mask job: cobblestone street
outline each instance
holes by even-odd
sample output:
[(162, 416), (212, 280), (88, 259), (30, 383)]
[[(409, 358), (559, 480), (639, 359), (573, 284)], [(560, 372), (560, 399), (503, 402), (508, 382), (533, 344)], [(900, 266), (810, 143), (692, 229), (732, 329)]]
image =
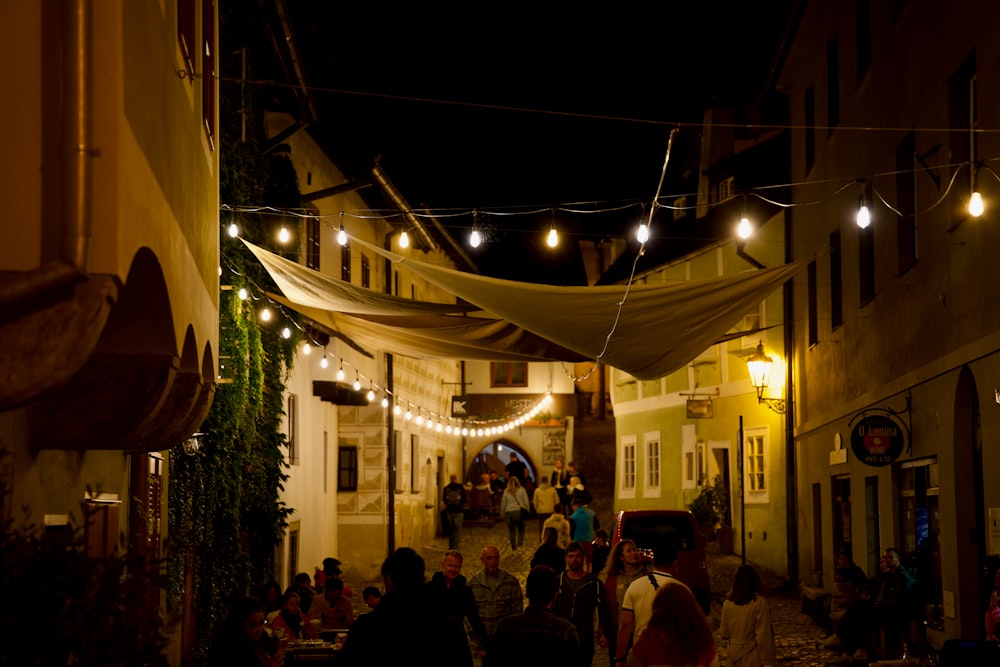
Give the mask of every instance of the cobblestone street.
[[(817, 667), (840, 664), (838, 653), (823, 648), (820, 642), (826, 634), (809, 617), (801, 612), (797, 594), (793, 596), (770, 593), (770, 588), (780, 584), (780, 578), (772, 573), (762, 573), (768, 590), (779, 665)], [(480, 569), (479, 554), (482, 548), (488, 544), (497, 545), (501, 554), (501, 567), (517, 577), (524, 586), (531, 558), (538, 543), (538, 524), (531, 520), (527, 525), (524, 547), (512, 552), (509, 543), (506, 525), (501, 522), (490, 528), (468, 526), (463, 529), (461, 551), (465, 557), (463, 574), (469, 578)], [(721, 597), (728, 588), (733, 574), (740, 563), (740, 557), (733, 555), (720, 555), (709, 549), (709, 567), (712, 584), (713, 600), (710, 618), (713, 628), (718, 628), (721, 611)], [(439, 537), (422, 551), (426, 561), (428, 577), (439, 569), (448, 545), (447, 538)], [(381, 589), (381, 582), (350, 582), (355, 592), (353, 599), (356, 614), (367, 612), (359, 595), (364, 585), (378, 585)], [(593, 667), (609, 667), (607, 650), (597, 649)], [(716, 634), (716, 643), (723, 666), (728, 665), (725, 643)]]

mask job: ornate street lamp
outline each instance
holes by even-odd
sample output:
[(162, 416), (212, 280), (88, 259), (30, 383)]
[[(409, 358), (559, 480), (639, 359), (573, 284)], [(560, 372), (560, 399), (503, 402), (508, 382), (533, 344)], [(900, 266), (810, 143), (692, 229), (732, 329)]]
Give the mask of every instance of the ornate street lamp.
[(751, 383), (756, 390), (759, 405), (763, 404), (778, 414), (784, 414), (786, 410), (785, 400), (778, 398), (768, 398), (763, 396), (764, 390), (768, 387), (773, 359), (765, 353), (762, 343), (759, 342), (753, 355), (749, 356), (746, 360)]

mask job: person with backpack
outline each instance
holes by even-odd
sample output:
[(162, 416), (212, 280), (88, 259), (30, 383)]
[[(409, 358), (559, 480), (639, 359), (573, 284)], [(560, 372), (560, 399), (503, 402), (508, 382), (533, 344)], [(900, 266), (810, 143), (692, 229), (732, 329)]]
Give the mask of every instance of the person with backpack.
[(442, 500), (444, 504), (446, 524), (449, 538), (449, 548), (457, 551), (460, 547), (460, 539), (464, 516), (464, 508), (466, 504), (466, 494), (464, 486), (458, 482), (458, 476), (453, 474), (450, 477), (450, 483), (444, 487)]

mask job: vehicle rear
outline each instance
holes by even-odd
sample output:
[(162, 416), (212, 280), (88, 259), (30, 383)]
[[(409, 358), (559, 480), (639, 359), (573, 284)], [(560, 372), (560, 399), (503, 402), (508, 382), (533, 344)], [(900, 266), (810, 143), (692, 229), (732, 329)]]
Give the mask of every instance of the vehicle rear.
[(653, 548), (664, 540), (672, 542), (677, 550), (677, 577), (692, 590), (706, 614), (710, 611), (710, 589), (704, 536), (692, 512), (688, 510), (637, 509), (617, 512), (611, 547), (623, 539), (632, 539), (646, 560), (651, 560)]

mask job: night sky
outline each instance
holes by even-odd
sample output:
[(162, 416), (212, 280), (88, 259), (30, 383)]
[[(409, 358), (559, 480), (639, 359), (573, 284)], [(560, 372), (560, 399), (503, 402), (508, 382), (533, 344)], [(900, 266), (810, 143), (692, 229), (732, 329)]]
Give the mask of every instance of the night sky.
[[(607, 209), (653, 199), (672, 126), (677, 123), (699, 123), (704, 103), (716, 94), (743, 95), (761, 88), (786, 23), (788, 2), (652, 3), (644, 7), (561, 5), (566, 11), (523, 9), (511, 4), (471, 4), (464, 15), (423, 6), (394, 9), (373, 3), (356, 6), (307, 0), (285, 0), (319, 114), (319, 123), (311, 129), (357, 166), (359, 178), (375, 157), (414, 207), (427, 206), (464, 241), (472, 222), (472, 215), (452, 216), (455, 212), (477, 209), (490, 242), (473, 252), (485, 273), (520, 279), (553, 282), (580, 282), (573, 252), (558, 260), (542, 239), (551, 223), (583, 240), (621, 234), (643, 213), (637, 206), (609, 215), (552, 213), (550, 208)], [(691, 129), (685, 143), (691, 159), (697, 159), (697, 132)], [(679, 173), (683, 161), (670, 158)], [(539, 210), (535, 215), (508, 215)]]

